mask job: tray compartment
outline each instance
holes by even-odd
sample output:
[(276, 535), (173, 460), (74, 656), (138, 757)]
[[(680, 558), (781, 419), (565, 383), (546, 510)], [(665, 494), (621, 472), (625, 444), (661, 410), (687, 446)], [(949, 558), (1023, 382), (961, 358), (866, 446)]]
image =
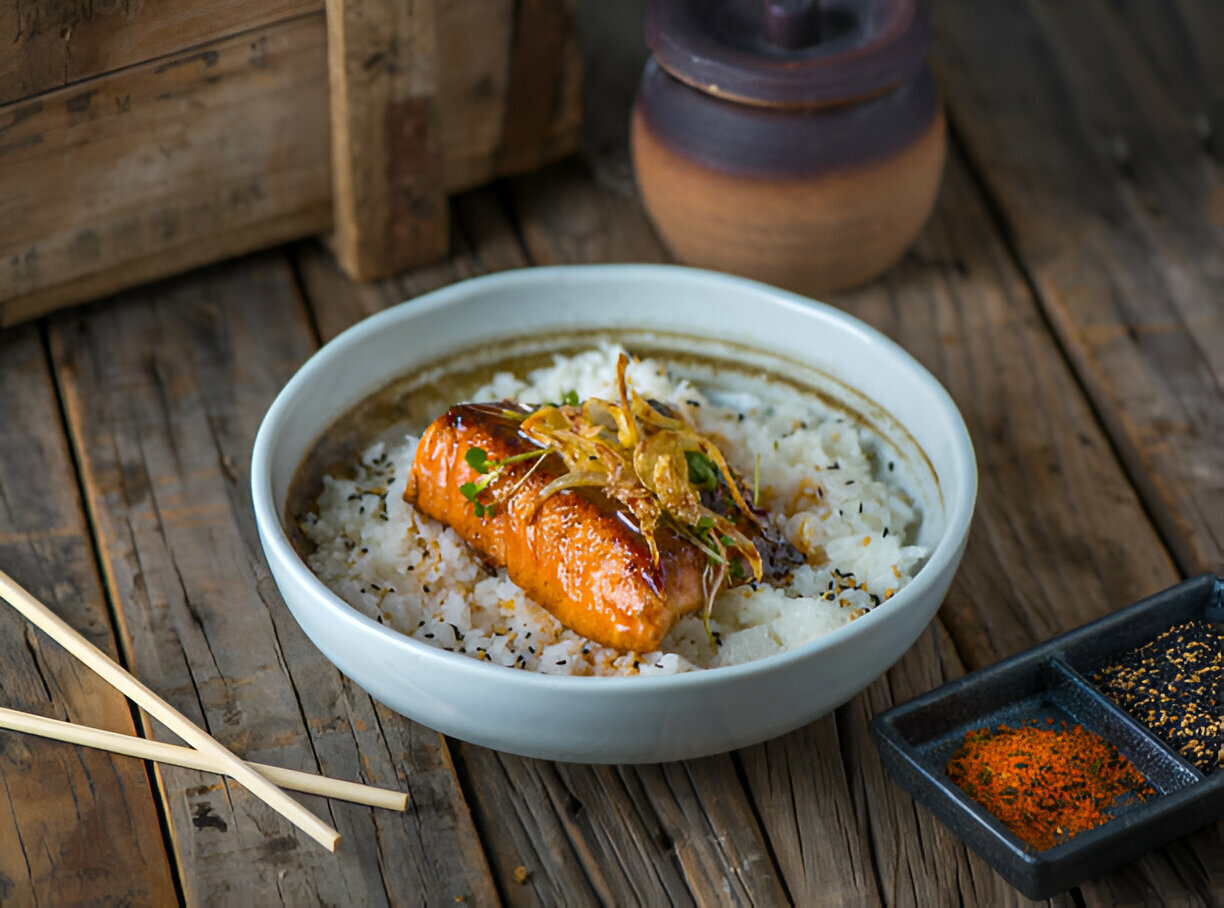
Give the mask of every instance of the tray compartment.
[[(1169, 589), (1119, 612), (948, 684), (877, 716), (872, 726), (884, 763), (898, 781), (1021, 892), (1033, 899), (1043, 898), (1112, 869), (1219, 817), (1224, 810), (1224, 772), (1205, 778), (1142, 723), (1132, 717), (1090, 683), (1085, 673), (1149, 640), (1168, 627), (1192, 618), (1224, 616), (1224, 587), (1217, 578), (1207, 575)], [(1120, 805), (1113, 820), (1043, 851), (1031, 849), (957, 786), (947, 775), (946, 764), (969, 730), (1014, 725), (1032, 717), (1079, 724), (1115, 746), (1158, 793), (1155, 797)]]

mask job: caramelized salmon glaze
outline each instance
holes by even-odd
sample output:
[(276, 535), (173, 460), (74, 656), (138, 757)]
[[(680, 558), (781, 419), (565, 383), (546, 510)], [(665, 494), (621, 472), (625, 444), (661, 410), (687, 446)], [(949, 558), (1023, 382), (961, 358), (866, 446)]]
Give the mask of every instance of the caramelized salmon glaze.
[(675, 622), (705, 602), (702, 581), (707, 556), (664, 528), (656, 534), (660, 557), (655, 565), (645, 538), (637, 530), (631, 513), (593, 487), (568, 489), (542, 499), (541, 491), (566, 468), (557, 455), (507, 465), (489, 488), (498, 502), (492, 512), (480, 516), (460, 487), (482, 478), (464, 458), (471, 448), (480, 448), (494, 462), (539, 449), (520, 434), (518, 421), (505, 415), (500, 404), (466, 404), (453, 407), (428, 427), (417, 447), (404, 498), (430, 517), (448, 524), (493, 567), (505, 567), (510, 579), (569, 628), (600, 644), (643, 653), (656, 649)]

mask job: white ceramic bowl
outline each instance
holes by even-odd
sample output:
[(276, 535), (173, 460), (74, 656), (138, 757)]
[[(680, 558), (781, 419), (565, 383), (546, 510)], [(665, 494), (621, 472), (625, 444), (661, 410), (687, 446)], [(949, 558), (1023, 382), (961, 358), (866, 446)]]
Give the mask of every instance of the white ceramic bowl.
[[(554, 760), (607, 763), (660, 761), (695, 757), (750, 745), (799, 727), (845, 702), (893, 664), (927, 626), (945, 594), (964, 549), (976, 494), (976, 467), (970, 439), (956, 406), (936, 380), (896, 343), (837, 309), (740, 278), (672, 266), (616, 265), (536, 268), (504, 272), (455, 284), (384, 311), (348, 329), (305, 363), (272, 404), (257, 435), (252, 462), (253, 503), (264, 551), (284, 599), (307, 634), (335, 665), (385, 705), (440, 732), (499, 750)], [(499, 349), (509, 336), (541, 336), (583, 329), (605, 329), (611, 333), (648, 330), (683, 335), (692, 348), (727, 351), (726, 343), (742, 345), (741, 357), (798, 373), (859, 410), (895, 444), (912, 473), (913, 493), (925, 511), (919, 540), (932, 548), (929, 558), (910, 585), (867, 615), (797, 649), (749, 664), (677, 675), (618, 678), (550, 676), (494, 665), (419, 643), (367, 617), (333, 595), (302, 562), (285, 530), (283, 513), (291, 477), (311, 445), (336, 417), (391, 379), (451, 355)]]

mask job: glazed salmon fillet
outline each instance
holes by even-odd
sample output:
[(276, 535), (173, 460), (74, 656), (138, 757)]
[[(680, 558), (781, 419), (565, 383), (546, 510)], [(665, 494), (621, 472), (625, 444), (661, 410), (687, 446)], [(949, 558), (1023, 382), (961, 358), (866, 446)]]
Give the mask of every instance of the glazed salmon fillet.
[(666, 529), (656, 532), (660, 563), (654, 564), (645, 538), (634, 528), (632, 515), (597, 489), (581, 488), (558, 492), (541, 501), (541, 490), (565, 470), (565, 465), (557, 455), (547, 455), (533, 472), (534, 460), (507, 465), (490, 489), (499, 499), (492, 515), (479, 516), (459, 487), (482, 478), (464, 459), (470, 448), (482, 448), (489, 460), (501, 460), (539, 448), (519, 433), (517, 420), (506, 416), (500, 404), (466, 404), (455, 406), (428, 427), (418, 444), (403, 498), (429, 516), (448, 524), (491, 565), (506, 568), (509, 578), (568, 628), (598, 643), (626, 651), (646, 652), (656, 649), (677, 620), (704, 604), (702, 578), (707, 556)]

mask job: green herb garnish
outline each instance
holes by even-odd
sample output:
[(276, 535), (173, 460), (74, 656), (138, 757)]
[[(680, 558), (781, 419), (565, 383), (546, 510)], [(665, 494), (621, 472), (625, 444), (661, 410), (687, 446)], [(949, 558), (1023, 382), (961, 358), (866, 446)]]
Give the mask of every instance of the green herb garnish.
[(699, 450), (687, 450), (684, 452), (688, 468), (688, 477), (691, 484), (702, 491), (715, 491), (718, 487), (719, 472), (709, 457)]
[(478, 447), (470, 447), (466, 453), (464, 459), (472, 469), (481, 474), (487, 474), (490, 468), (487, 454), (484, 450)]
[(479, 495), (495, 481), (507, 465), (535, 458), (540, 458), (550, 452), (547, 447), (520, 453), (500, 460), (490, 460), (483, 449), (474, 446), (465, 451), (464, 460), (473, 470), (483, 476), (478, 482), (465, 482), (459, 486), (460, 493), (473, 504), (473, 512), (478, 517), (494, 517), (496, 502), (483, 503), (478, 500)]

